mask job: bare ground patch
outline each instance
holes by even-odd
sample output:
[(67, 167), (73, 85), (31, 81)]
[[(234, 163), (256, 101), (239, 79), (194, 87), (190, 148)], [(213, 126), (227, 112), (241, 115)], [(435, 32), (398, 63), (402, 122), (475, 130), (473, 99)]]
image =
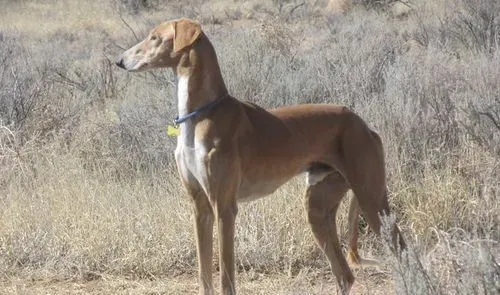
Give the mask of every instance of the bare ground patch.
[[(3, 291), (2, 294), (88, 294), (92, 295), (103, 294), (136, 294), (151, 295), (184, 294), (196, 294), (198, 286), (196, 276), (190, 275), (180, 275), (182, 276), (155, 278), (151, 279), (134, 279), (117, 276), (104, 276), (97, 280), (69, 279), (62, 280), (52, 279), (35, 279), (15, 277), (0, 282), (0, 287)], [(249, 272), (238, 274), (238, 290), (240, 294), (258, 295), (279, 294), (286, 295), (301, 294), (335, 294), (339, 291), (336, 283), (329, 269), (319, 270), (304, 270), (295, 276), (289, 276), (282, 274), (262, 274)], [(359, 269), (354, 272), (357, 278), (351, 294), (395, 294), (389, 274), (376, 269)], [(216, 272), (213, 277), (217, 286), (218, 280)]]

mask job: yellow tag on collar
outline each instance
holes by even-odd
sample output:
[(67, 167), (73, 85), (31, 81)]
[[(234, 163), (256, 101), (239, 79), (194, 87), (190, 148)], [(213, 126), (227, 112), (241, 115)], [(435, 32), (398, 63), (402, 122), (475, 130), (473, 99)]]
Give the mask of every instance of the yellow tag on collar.
[(168, 125), (167, 128), (167, 135), (170, 136), (179, 136), (180, 132), (179, 128), (171, 125)]

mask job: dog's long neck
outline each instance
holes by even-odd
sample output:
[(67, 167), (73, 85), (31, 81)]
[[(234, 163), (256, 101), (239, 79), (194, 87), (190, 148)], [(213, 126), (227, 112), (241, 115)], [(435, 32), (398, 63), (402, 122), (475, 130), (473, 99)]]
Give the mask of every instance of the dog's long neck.
[(219, 99), (227, 95), (227, 89), (221, 74), (214, 48), (206, 36), (202, 33), (201, 37), (192, 48), (182, 56), (176, 71), (178, 82), (178, 102), (179, 116), (183, 116), (217, 99)]

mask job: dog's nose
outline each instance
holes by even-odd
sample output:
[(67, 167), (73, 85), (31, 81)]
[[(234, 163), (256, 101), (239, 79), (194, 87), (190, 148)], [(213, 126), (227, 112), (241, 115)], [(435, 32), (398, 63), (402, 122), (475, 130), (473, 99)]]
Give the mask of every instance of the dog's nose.
[(123, 69), (125, 69), (125, 67), (123, 63), (123, 57), (122, 59), (121, 57), (117, 59), (115, 63), (117, 66)]

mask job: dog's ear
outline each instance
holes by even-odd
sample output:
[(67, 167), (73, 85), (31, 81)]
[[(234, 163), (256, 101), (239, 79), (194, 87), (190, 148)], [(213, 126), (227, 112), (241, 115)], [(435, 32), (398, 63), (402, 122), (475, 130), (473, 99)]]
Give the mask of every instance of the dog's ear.
[(174, 25), (175, 27), (173, 52), (178, 52), (186, 47), (191, 45), (200, 37), (201, 33), (201, 28), (200, 24), (188, 19), (181, 19), (176, 21)]

